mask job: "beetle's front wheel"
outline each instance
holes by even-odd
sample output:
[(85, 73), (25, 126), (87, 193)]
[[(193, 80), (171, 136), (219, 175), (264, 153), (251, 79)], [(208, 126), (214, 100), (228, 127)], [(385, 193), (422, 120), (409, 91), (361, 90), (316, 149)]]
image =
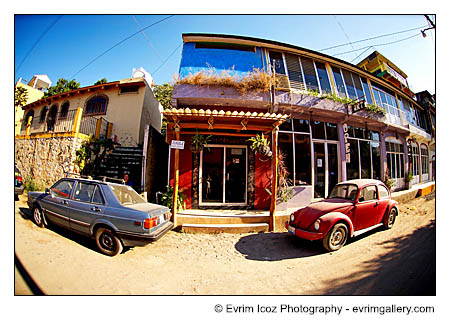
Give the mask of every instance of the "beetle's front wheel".
[(348, 229), (346, 225), (342, 223), (336, 223), (323, 239), (323, 245), (326, 250), (331, 251), (335, 251), (339, 249), (343, 246), (344, 246), (347, 240), (348, 234)]

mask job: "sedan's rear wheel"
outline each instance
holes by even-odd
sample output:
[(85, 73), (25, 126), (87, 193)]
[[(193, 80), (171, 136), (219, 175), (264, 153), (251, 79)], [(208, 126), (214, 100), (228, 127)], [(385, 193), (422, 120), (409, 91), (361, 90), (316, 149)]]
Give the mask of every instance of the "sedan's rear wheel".
[(123, 249), (122, 241), (117, 237), (112, 230), (105, 228), (98, 228), (95, 234), (95, 238), (97, 246), (102, 253), (109, 256), (115, 256), (121, 253)]
[(343, 246), (344, 246), (347, 240), (348, 234), (348, 229), (346, 225), (342, 223), (336, 223), (323, 239), (323, 245), (326, 250), (331, 251), (335, 251), (339, 249)]
[(44, 222), (44, 218), (43, 213), (40, 207), (36, 206), (33, 210), (33, 219), (35, 223), (37, 226), (42, 228), (45, 226)]

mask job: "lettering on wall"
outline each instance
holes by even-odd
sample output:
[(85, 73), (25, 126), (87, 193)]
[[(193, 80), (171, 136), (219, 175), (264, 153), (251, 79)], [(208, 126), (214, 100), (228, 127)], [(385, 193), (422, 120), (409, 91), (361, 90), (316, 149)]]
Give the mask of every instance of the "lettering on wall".
[(345, 151), (346, 163), (350, 163), (351, 159), (350, 158), (350, 144), (348, 140), (349, 136), (348, 129), (348, 127), (346, 123), (343, 124), (344, 137)]

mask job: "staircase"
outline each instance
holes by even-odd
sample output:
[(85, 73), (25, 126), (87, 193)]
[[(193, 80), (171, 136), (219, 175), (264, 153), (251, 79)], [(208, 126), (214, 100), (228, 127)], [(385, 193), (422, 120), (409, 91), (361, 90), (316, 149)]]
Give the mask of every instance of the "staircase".
[(185, 210), (177, 213), (177, 224), (181, 226), (181, 231), (188, 233), (240, 233), (261, 232), (265, 232), (269, 230), (269, 211), (263, 211), (229, 210), (194, 210)]

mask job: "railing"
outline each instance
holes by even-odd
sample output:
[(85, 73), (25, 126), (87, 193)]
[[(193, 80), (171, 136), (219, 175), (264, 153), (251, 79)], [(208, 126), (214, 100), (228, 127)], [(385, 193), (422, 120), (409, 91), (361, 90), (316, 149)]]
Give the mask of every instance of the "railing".
[[(70, 110), (62, 114), (61, 112), (56, 115), (56, 120), (47, 112), (46, 114), (35, 116), (32, 119), (30, 127), (29, 134), (44, 133), (53, 132), (55, 133), (70, 132), (74, 131), (75, 120), (76, 120), (78, 110)], [(81, 115), (80, 124), (78, 132), (83, 134), (95, 136), (96, 135), (101, 138), (105, 138), (107, 135), (109, 122), (102, 117), (88, 116)], [(24, 118), (21, 128), (20, 135), (26, 135), (28, 118)]]

